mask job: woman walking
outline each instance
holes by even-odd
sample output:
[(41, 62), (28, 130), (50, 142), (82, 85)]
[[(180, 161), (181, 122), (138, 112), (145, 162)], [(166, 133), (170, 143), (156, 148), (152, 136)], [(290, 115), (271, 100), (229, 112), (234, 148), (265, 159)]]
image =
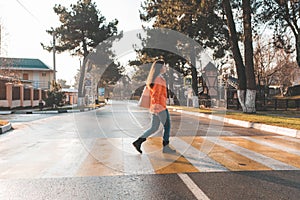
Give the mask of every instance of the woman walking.
[(173, 153), (177, 152), (169, 147), (170, 127), (170, 116), (166, 106), (167, 94), (167, 89), (166, 82), (162, 75), (166, 72), (166, 66), (163, 61), (159, 60), (160, 61), (156, 61), (152, 64), (147, 80), (146, 85), (150, 91), (151, 102), (150, 100), (150, 112), (152, 115), (152, 120), (151, 127), (142, 134), (137, 140), (133, 142), (133, 146), (135, 147), (138, 152), (142, 153), (141, 147), (142, 143), (146, 141), (146, 138), (158, 130), (160, 123), (162, 123), (164, 127), (163, 142), (163, 153)]

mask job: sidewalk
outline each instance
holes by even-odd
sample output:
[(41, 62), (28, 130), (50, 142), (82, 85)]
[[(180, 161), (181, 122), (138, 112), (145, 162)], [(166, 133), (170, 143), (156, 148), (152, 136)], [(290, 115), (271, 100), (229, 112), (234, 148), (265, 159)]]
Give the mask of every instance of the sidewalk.
[[(21, 109), (17, 109), (5, 111), (0, 111), (0, 115), (20, 114), (52, 114), (65, 113), (69, 113), (84, 112), (92, 110), (97, 109), (100, 107), (105, 106), (101, 104), (97, 106), (80, 109), (76, 108), (75, 110), (73, 107), (74, 106), (65, 106), (60, 108), (66, 108), (63, 110), (40, 110), (39, 108)], [(12, 126), (10, 122), (8, 120), (8, 124), (4, 125), (5, 126), (0, 126), (0, 134), (2, 134), (12, 129)]]
[(58, 108), (62, 110), (49, 110), (45, 109), (45, 108), (41, 110), (38, 108), (33, 108), (25, 109), (19, 108), (21, 109), (16, 109), (5, 111), (0, 111), (1, 116), (2, 115), (15, 114), (50, 114), (65, 113), (82, 112), (93, 110), (103, 106), (104, 105), (100, 104), (97, 106), (92, 107), (88, 107), (80, 109), (75, 106), (66, 106), (60, 107)]
[(201, 117), (208, 118), (212, 120), (215, 120), (234, 125), (246, 128), (252, 128), (257, 129), (259, 130), (273, 133), (287, 136), (291, 137), (300, 138), (300, 130), (275, 126), (259, 123), (255, 123), (247, 121), (239, 120), (228, 118), (225, 116), (220, 116), (211, 114), (207, 114), (193, 111), (187, 111), (187, 107), (182, 106), (179, 108), (175, 106), (168, 106), (169, 109), (173, 109), (173, 111), (185, 114)]

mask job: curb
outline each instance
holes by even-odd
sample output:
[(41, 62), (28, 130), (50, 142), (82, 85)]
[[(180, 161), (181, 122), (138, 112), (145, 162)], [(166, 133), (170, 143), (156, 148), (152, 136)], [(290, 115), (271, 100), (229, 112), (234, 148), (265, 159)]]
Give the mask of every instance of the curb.
[(11, 123), (9, 121), (9, 123), (5, 125), (0, 127), (0, 134), (2, 134), (12, 129)]
[(71, 113), (84, 112), (92, 110), (94, 110), (97, 108), (89, 108), (87, 109), (77, 109), (71, 110), (73, 109), (69, 110), (62, 110), (56, 111), (58, 110), (54, 111), (56, 110), (48, 111), (35, 111), (25, 113), (27, 114), (51, 114), (66, 113)]
[(71, 106), (69, 110), (41, 110), (35, 109), (29, 110), (31, 109), (23, 110), (15, 110), (9, 111), (11, 110), (4, 111), (0, 111), (0, 115), (18, 114), (49, 114), (66, 113), (83, 112), (98, 109), (106, 105), (105, 103), (102, 103), (94, 107), (90, 107), (82, 109), (72, 109), (72, 107)]
[(300, 138), (300, 130), (293, 129), (275, 126), (268, 125), (264, 124), (256, 123), (245, 121), (232, 119), (224, 117), (215, 116), (208, 114), (199, 113), (181, 110), (179, 109), (173, 109), (173, 111), (190, 115), (197, 116), (219, 121), (230, 124), (234, 124), (234, 125), (246, 128), (252, 128), (257, 129), (263, 131), (274, 133), (287, 136), (298, 138)]
[(90, 108), (80, 109), (61, 110), (46, 110), (42, 111), (36, 110), (24, 110), (8, 111), (0, 111), (0, 115), (18, 114), (50, 114), (67, 113), (84, 112), (92, 110), (98, 109), (98, 107), (94, 108)]
[[(71, 110), (53, 111), (33, 111), (35, 110), (29, 111), (21, 111), (23, 110), (15, 111), (0, 111), (0, 115), (18, 114), (50, 114), (67, 113), (72, 113), (83, 112), (97, 109), (100, 107), (96, 107), (94, 108), (77, 109)], [(12, 129), (12, 126), (10, 122), (7, 123), (9, 124), (0, 127), (0, 134), (2, 134)]]
[(12, 111), (0, 111), (0, 115), (7, 115), (12, 114)]

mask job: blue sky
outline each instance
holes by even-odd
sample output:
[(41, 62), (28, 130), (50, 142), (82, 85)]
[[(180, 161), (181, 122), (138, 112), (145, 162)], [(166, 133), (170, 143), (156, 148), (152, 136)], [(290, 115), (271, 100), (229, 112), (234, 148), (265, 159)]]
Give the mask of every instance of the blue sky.
[[(50, 44), (52, 37), (44, 31), (52, 27), (57, 27), (59, 24), (58, 16), (54, 13), (53, 8), (55, 4), (60, 4), (69, 7), (70, 4), (76, 4), (77, 0), (6, 0), (0, 0), (0, 23), (2, 27), (2, 41), (1, 56), (25, 58), (37, 58), (39, 59), (52, 68), (53, 66), (53, 54), (42, 49), (40, 43)], [(139, 11), (142, 0), (94, 0), (102, 15), (106, 17), (107, 21), (115, 19), (119, 20), (118, 30), (129, 31), (141, 28), (141, 23), (139, 17)], [(79, 68), (79, 57), (72, 57), (67, 53), (56, 55), (56, 62), (57, 78), (66, 80), (69, 84), (74, 82), (73, 78)]]

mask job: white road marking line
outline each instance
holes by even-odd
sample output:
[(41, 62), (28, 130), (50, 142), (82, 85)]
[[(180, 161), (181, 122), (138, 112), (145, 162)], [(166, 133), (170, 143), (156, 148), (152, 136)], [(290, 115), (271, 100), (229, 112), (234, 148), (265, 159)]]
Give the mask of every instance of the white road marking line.
[[(125, 136), (129, 136), (128, 131), (127, 129), (122, 128), (120, 123), (122, 122), (121, 119), (123, 119), (119, 116), (112, 114), (112, 117), (113, 121), (112, 119), (113, 124), (108, 125), (111, 127), (115, 127), (122, 132)], [(124, 113), (128, 114), (128, 112), (124, 112), (124, 110), (120, 110), (117, 112), (122, 112), (124, 115)], [(116, 110), (114, 110), (110, 113), (116, 112)], [(120, 119), (117, 119), (117, 117), (120, 117)], [(127, 119), (128, 119), (128, 117), (124, 117)], [(132, 122), (131, 120), (128, 122)], [(130, 115), (129, 116), (131, 119)]]
[(177, 174), (185, 184), (188, 188), (194, 195), (197, 198), (195, 199), (202, 200), (209, 200), (209, 199), (206, 195), (193, 181), (187, 174), (178, 173), (180, 174)]
[(272, 137), (277, 138), (289, 141), (294, 142), (300, 143), (300, 138), (296, 138), (287, 136), (274, 136)]
[(133, 120), (133, 122), (136, 122), (134, 123), (140, 127), (138, 128), (144, 128), (139, 122), (132, 112), (130, 108), (128, 107), (130, 106), (127, 106), (128, 114), (129, 112), (130, 116)]
[(240, 137), (249, 141), (256, 142), (254, 143), (260, 144), (262, 145), (271, 147), (277, 149), (293, 154), (298, 155), (300, 156), (300, 151), (298, 150), (283, 146), (283, 145), (276, 144), (266, 141), (264, 141), (257, 139), (254, 138), (243, 136)]
[(206, 154), (197, 149), (191, 145), (182, 140), (178, 138), (174, 137), (171, 141), (171, 145), (181, 154), (196, 168), (201, 172), (207, 172), (224, 171), (228, 171), (228, 169), (214, 160), (212, 159)]
[(231, 143), (229, 142), (224, 141), (214, 137), (215, 138), (210, 137), (206, 137), (206, 140), (208, 140), (214, 143), (224, 147), (230, 150), (249, 158), (266, 166), (273, 169), (274, 170), (298, 170), (300, 169), (295, 167), (287, 164), (274, 159), (255, 152), (251, 151), (247, 149)]
[(236, 136), (237, 134), (233, 132), (229, 131), (222, 131), (221, 134), (221, 136)]

